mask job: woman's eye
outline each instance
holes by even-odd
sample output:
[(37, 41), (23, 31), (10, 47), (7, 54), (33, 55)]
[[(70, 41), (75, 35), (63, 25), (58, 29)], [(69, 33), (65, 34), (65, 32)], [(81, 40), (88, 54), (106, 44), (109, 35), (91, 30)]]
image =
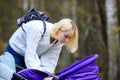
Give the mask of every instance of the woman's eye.
[(65, 38), (72, 38), (70, 36), (66, 35), (65, 34)]

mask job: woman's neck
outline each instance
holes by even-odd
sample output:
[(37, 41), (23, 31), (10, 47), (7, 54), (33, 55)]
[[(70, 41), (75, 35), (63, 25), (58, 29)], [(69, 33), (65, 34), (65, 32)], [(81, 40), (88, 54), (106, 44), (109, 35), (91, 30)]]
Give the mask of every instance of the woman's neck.
[(55, 39), (56, 38), (54, 38), (50, 36), (50, 43), (53, 43)]

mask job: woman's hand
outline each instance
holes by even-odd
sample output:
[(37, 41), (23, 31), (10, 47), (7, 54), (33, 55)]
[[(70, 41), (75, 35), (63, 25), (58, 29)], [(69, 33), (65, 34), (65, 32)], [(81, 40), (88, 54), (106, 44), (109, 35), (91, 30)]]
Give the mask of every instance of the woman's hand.
[(44, 78), (44, 80), (52, 80), (54, 78), (52, 77), (46, 77), (48, 78)]

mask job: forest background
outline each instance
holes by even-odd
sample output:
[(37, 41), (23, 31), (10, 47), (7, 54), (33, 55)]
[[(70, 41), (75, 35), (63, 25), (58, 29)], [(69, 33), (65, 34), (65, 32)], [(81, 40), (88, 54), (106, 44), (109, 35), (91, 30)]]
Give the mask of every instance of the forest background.
[(57, 68), (56, 67), (56, 72), (70, 65), (75, 62), (75, 61), (80, 60), (90, 55), (94, 54), (98, 54), (99, 56), (97, 60), (97, 64), (99, 67), (100, 74), (98, 75), (104, 80), (120, 80), (120, 4), (120, 0), (0, 0), (0, 53), (4, 53), (5, 49), (6, 46), (10, 37), (17, 28), (18, 28), (16, 24), (16, 20), (22, 16), (28, 11), (32, 8), (35, 7), (39, 10), (43, 11), (44, 12), (50, 17), (50, 22), (54, 23), (64, 18), (70, 18), (76, 21), (79, 31), (79, 47), (77, 51), (73, 54), (71, 54), (64, 46), (61, 53)]

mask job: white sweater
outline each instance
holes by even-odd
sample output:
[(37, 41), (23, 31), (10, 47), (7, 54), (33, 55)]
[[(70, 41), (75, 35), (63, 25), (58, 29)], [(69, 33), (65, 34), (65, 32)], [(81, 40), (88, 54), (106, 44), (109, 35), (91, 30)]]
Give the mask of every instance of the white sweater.
[(33, 20), (35, 21), (31, 21), (25, 24), (23, 24), (23, 28), (25, 31), (25, 33), (22, 29), (22, 27), (21, 27), (18, 29), (16, 31), (12, 36), (9, 41), (10, 46), (18, 53), (23, 56), (24, 56), (25, 60), (26, 67), (28, 68), (39, 69), (37, 70), (47, 71), (51, 73), (54, 73), (54, 71), (58, 61), (59, 55), (63, 45), (62, 43), (58, 42), (55, 44), (54, 45), (55, 40), (51, 45), (50, 40), (50, 32), (53, 26), (54, 25), (48, 22), (44, 22), (46, 23), (46, 31), (44, 35), (45, 36), (41, 38), (42, 33), (43, 35), (44, 27), (43, 22), (38, 20)]

